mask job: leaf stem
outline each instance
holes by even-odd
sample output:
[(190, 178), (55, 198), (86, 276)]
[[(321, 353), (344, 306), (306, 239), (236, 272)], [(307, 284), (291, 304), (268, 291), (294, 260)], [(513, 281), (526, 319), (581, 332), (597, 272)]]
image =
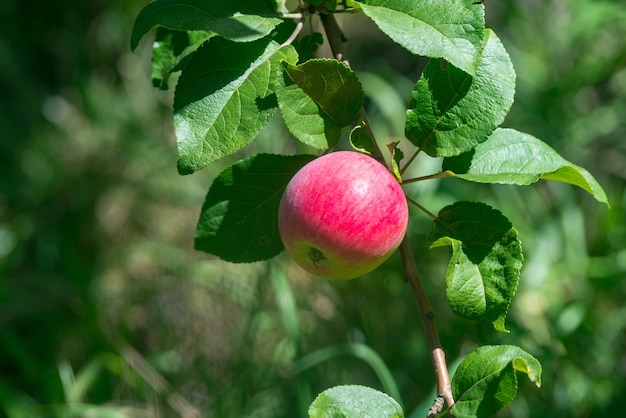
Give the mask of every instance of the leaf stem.
[(444, 172), (440, 172), (433, 174), (404, 180), (403, 178), (402, 185), (416, 182), (430, 179), (441, 178), (452, 177), (452, 176), (449, 172), (443, 171)]
[(296, 13), (283, 13), (279, 15), (279, 17), (289, 19), (302, 19), (302, 21), (305, 17), (305, 13), (300, 13), (294, 12)]
[(300, 19), (291, 35), (289, 37), (282, 45), (282, 46), (289, 45), (295, 40), (303, 28), (305, 19), (306, 19), (306, 13), (302, 13)]
[(419, 147), (412, 155), (409, 159), (400, 170), (400, 174), (403, 174), (406, 170), (411, 164), (421, 151), (421, 147)]
[(424, 212), (435, 221), (437, 221), (438, 217), (418, 202), (411, 198), (407, 196), (406, 197), (407, 201), (417, 207)]
[(420, 274), (419, 274), (407, 235), (406, 234), (399, 248), (402, 260), (405, 279), (410, 285), (417, 303), (428, 346), (430, 351), (437, 379), (438, 394), (433, 406), (429, 411), (427, 417), (433, 417), (442, 411), (443, 406), (440, 399), (443, 398), (446, 406), (451, 407), (454, 403), (451, 387), (451, 382), (445, 358), (445, 353), (441, 345), (435, 324), (434, 313), (423, 286)]

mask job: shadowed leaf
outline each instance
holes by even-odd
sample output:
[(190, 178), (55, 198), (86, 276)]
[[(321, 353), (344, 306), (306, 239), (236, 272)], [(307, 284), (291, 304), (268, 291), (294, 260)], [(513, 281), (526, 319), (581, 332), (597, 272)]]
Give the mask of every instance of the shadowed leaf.
[(457, 315), (470, 319), (479, 319), (484, 318), (492, 321), (497, 331), (507, 332), (504, 323), (509, 304), (515, 293), (518, 285), (523, 258), (521, 246), (517, 232), (506, 217), (496, 210), (483, 203), (465, 202), (458, 202), (452, 205), (444, 207), (439, 213), (428, 238), (430, 247), (451, 246), (452, 255), (446, 274), (447, 287), (446, 292), (451, 308)]
[(229, 262), (251, 262), (269, 259), (282, 251), (283, 247), (278, 230), (278, 207), (283, 191), (295, 173), (315, 157), (307, 155), (287, 156), (264, 154), (258, 154), (237, 162), (220, 173), (208, 191), (196, 229), (195, 248), (215, 255)]

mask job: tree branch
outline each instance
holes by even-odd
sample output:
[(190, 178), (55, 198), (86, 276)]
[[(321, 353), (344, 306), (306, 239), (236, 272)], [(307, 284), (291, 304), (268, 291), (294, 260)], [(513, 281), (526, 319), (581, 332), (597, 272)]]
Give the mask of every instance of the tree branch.
[(445, 171), (442, 171), (437, 173), (420, 177), (408, 179), (403, 179), (402, 185), (420, 181), (438, 178), (452, 177), (452, 174), (449, 173)]
[(442, 399), (449, 408), (454, 404), (451, 388), (451, 383), (445, 358), (445, 353), (441, 345), (435, 323), (433, 310), (424, 289), (407, 236), (406, 235), (399, 248), (402, 260), (405, 278), (409, 283), (413, 291), (420, 312), (420, 316), (436, 374), (438, 391), (437, 398), (428, 413), (428, 417), (433, 417), (442, 411), (443, 405)]
[(347, 41), (347, 39), (338, 24), (334, 15), (330, 13), (320, 13), (320, 18), (330, 47), (334, 58), (349, 66), (348, 60), (344, 60), (343, 53), (343, 43)]
[[(334, 15), (329, 13), (321, 13), (320, 17), (333, 57), (347, 66), (350, 67), (349, 61), (344, 56), (344, 52), (343, 43), (347, 41), (347, 39), (338, 24)], [(357, 123), (362, 120), (364, 123), (364, 128), (375, 144), (376, 144), (375, 137), (373, 133), (364, 107), (361, 107), (356, 117)], [(370, 155), (384, 165), (385, 163), (384, 157), (382, 152), (377, 145)]]
[[(428, 412), (428, 418), (433, 417), (440, 413), (443, 409), (444, 403), (450, 408), (454, 403), (451, 388), (451, 383), (444, 354), (435, 324), (433, 311), (424, 289), (413, 255), (407, 235), (406, 234), (399, 248), (402, 260), (405, 278), (409, 283), (415, 296), (429, 349), (437, 378), (438, 393), (433, 405)], [(333, 14), (327, 14), (321, 13), (320, 17), (334, 58), (349, 66), (348, 61), (344, 58), (343, 45), (346, 39)], [(358, 118), (365, 122), (365, 127), (376, 145), (375, 138), (368, 123), (365, 109), (361, 108)], [(376, 146), (374, 158), (384, 163), (381, 150)]]

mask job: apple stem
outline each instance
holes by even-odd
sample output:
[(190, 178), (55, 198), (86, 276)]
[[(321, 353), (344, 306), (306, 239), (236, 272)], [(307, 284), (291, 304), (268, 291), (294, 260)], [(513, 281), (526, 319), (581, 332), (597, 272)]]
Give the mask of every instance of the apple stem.
[(430, 351), (437, 379), (437, 386), (438, 388), (437, 397), (429, 411), (427, 417), (434, 417), (442, 411), (443, 407), (442, 399), (447, 407), (451, 407), (454, 403), (451, 387), (451, 382), (445, 358), (445, 353), (441, 345), (435, 324), (434, 313), (432, 307), (424, 289), (420, 274), (419, 274), (407, 235), (406, 234), (399, 248), (402, 260), (405, 278), (409, 283), (415, 296), (426, 338), (428, 347)]

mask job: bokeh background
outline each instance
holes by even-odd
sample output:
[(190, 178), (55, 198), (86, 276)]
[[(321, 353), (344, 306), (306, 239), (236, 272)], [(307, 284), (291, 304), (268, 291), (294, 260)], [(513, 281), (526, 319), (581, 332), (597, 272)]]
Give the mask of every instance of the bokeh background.
[[(269, 262), (246, 265), (228, 264), (193, 250), (193, 231), (206, 190), (219, 170), (243, 155), (258, 152), (292, 153), (295, 144), (276, 119), (241, 153), (193, 175), (182, 177), (176, 173), (176, 148), (171, 121), (172, 92), (156, 91), (150, 84), (150, 38), (133, 54), (128, 48), (133, 19), (146, 2), (142, 0), (45, 1), (2, 0), (0, 10), (0, 417), (302, 417), (316, 393), (336, 384), (364, 384), (388, 392), (401, 401), (408, 417), (422, 417), (433, 399), (435, 382), (414, 300), (402, 278), (397, 254), (375, 273), (347, 283), (332, 283), (306, 275), (283, 255)], [(406, 187), (408, 193), (434, 212), (457, 200), (482, 200), (501, 210), (519, 230), (526, 259), (519, 290), (510, 308), (507, 334), (496, 333), (489, 324), (471, 322), (452, 316), (444, 296), (447, 251), (424, 248), (430, 220), (415, 209), (410, 227), (414, 249), (436, 313), (440, 334), (452, 367), (478, 344), (516, 344), (537, 357), (543, 364), (543, 385), (539, 390), (520, 376), (520, 395), (499, 417), (614, 417), (626, 408), (626, 225), (625, 221), (626, 139), (626, 4), (620, 0), (486, 1), (487, 21), (505, 43), (518, 74), (516, 100), (505, 125), (539, 136), (570, 160), (590, 170), (608, 192), (611, 210), (572, 186), (542, 182), (530, 187), (478, 185), (450, 179)], [(367, 105), (379, 139), (392, 141), (403, 135), (404, 105), (424, 63), (390, 43), (362, 18), (349, 16), (344, 20), (349, 58), (371, 98)], [(437, 171), (439, 162), (419, 158), (414, 171), (419, 174)]]

